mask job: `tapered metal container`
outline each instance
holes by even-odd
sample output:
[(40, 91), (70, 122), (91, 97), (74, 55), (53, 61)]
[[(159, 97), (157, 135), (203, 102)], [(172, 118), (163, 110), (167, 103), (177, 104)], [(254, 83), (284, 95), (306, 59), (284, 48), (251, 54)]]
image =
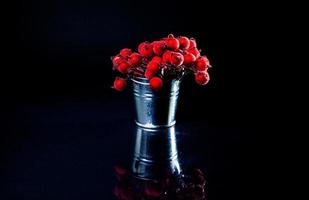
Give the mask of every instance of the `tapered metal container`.
[(176, 122), (175, 115), (176, 117), (176, 111), (179, 91), (180, 81), (178, 80), (173, 80), (168, 82), (164, 82), (164, 85), (162, 89), (158, 91), (151, 90), (148, 79), (144, 78), (132, 78), (133, 84), (133, 89), (134, 97), (136, 112), (136, 124), (141, 127), (148, 128), (157, 128), (168, 127), (173, 126)]
[(181, 170), (178, 157), (175, 132), (175, 128), (174, 126), (166, 128), (152, 129), (148, 129), (137, 126), (136, 130), (135, 141), (135, 146), (132, 167), (133, 174), (138, 177), (148, 179), (159, 177), (168, 174), (180, 174)]

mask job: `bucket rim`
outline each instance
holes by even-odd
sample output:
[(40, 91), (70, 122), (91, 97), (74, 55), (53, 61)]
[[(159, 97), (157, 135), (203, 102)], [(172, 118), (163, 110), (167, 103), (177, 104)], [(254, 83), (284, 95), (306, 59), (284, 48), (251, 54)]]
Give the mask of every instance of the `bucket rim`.
[[(149, 79), (142, 77), (132, 77), (131, 80), (136, 83), (144, 85), (150, 85)], [(164, 80), (164, 82), (182, 82), (182, 79), (184, 78), (179, 78), (181, 79), (175, 79), (167, 80), (169, 81)]]
[(147, 78), (139, 77), (134, 77), (130, 79), (132, 80), (132, 81), (136, 83), (146, 85), (150, 85), (149, 80)]

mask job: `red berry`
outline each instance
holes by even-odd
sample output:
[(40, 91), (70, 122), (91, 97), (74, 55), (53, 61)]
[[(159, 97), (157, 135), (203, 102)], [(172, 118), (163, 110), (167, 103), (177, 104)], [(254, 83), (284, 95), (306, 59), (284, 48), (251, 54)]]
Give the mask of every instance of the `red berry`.
[(124, 57), (126, 57), (132, 54), (132, 50), (128, 48), (123, 48), (125, 49), (120, 50), (120, 55)]
[(153, 43), (153, 52), (157, 55), (162, 55), (164, 53), (165, 47), (166, 46), (164, 41), (156, 41), (154, 42)]
[(142, 56), (147, 57), (151, 57), (153, 54), (153, 45), (148, 42), (145, 42), (141, 43), (138, 47), (138, 51)]
[(172, 52), (171, 51), (167, 51), (163, 54), (162, 59), (162, 61), (165, 63), (170, 63), (171, 59), (171, 56)]
[(190, 64), (194, 62), (195, 62), (196, 58), (192, 53), (188, 53), (184, 55), (184, 60), (183, 64), (185, 65)]
[(181, 65), (183, 63), (184, 59), (183, 55), (181, 53), (173, 52), (172, 51), (170, 62), (172, 65), (176, 66), (176, 67)]
[(158, 63), (156, 62), (150, 62), (149, 64), (148, 62), (147, 69), (147, 70), (152, 71), (150, 72), (157, 73), (158, 72), (160, 68)]
[(162, 59), (162, 58), (158, 56), (154, 56), (151, 61), (152, 62), (154, 62), (161, 63)]
[(196, 72), (195, 79), (196, 83), (200, 85), (205, 85), (209, 82), (210, 78), (208, 73), (206, 72), (198, 72), (197, 74)]
[(137, 53), (133, 53), (129, 56), (128, 61), (128, 63), (132, 66), (134, 66), (138, 64), (141, 60), (141, 55)]
[(190, 43), (190, 41), (187, 37), (181, 36), (177, 38), (179, 39), (178, 40), (180, 44), (180, 48), (185, 49), (189, 49)]
[(190, 43), (189, 48), (197, 47), (196, 40), (194, 38), (190, 38)]
[(127, 84), (126, 80), (122, 78), (118, 77), (116, 77), (116, 78), (113, 85), (115, 90), (120, 91), (122, 91), (126, 88)]
[(117, 67), (120, 63), (124, 61), (124, 60), (121, 56), (117, 55), (117, 56), (112, 57), (112, 61), (114, 66)]
[(210, 65), (209, 61), (207, 57), (207, 56), (206, 57), (205, 55), (201, 57), (206, 61), (207, 65)]
[(154, 72), (149, 70), (146, 70), (144, 76), (149, 80), (154, 76)]
[(196, 58), (200, 57), (200, 51), (195, 47), (191, 48), (187, 50), (188, 53), (192, 53)]
[(198, 71), (204, 71), (208, 68), (209, 62), (206, 56), (201, 56), (203, 57), (199, 57), (196, 61), (195, 66)]
[(150, 84), (151, 89), (156, 90), (156, 91), (161, 89), (163, 86), (163, 82), (161, 78), (157, 77), (153, 77), (152, 79), (151, 77)]
[(166, 46), (170, 49), (175, 50), (179, 49), (179, 47), (180, 45), (178, 40), (171, 34), (168, 36), (169, 37), (165, 39)]
[(130, 65), (125, 61), (124, 61), (120, 63), (117, 69), (118, 71), (122, 73), (126, 73), (130, 68)]

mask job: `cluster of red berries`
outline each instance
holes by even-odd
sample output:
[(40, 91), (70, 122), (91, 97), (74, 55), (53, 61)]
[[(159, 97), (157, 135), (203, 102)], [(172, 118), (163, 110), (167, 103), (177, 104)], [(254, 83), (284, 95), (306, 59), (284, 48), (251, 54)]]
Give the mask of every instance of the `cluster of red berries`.
[(125, 48), (120, 51), (118, 55), (112, 57), (113, 69), (121, 73), (121, 77), (116, 77), (113, 87), (120, 92), (125, 89), (127, 85), (127, 78), (142, 77), (149, 79), (150, 87), (154, 90), (160, 90), (163, 86), (163, 80), (174, 79), (180, 79), (184, 74), (192, 72), (195, 76), (195, 81), (200, 85), (204, 85), (208, 83), (210, 79), (207, 71), (210, 66), (208, 58), (205, 56), (201, 56), (200, 50), (198, 50), (196, 42), (194, 38), (189, 39), (189, 38), (183, 36), (175, 37), (171, 33), (169, 36), (158, 41), (141, 43), (138, 47), (138, 53), (131, 50), (132, 49)]

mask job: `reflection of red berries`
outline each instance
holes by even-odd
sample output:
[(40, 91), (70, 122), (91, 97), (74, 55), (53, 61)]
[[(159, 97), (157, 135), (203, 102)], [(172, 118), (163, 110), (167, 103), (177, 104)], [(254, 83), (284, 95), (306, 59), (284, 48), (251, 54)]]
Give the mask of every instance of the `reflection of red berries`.
[(162, 55), (164, 52), (165, 46), (165, 42), (163, 41), (156, 41), (154, 42), (153, 43), (153, 52), (157, 55)]
[(132, 53), (129, 57), (128, 59), (128, 63), (132, 66), (134, 66), (138, 64), (140, 62), (141, 58), (140, 54), (136, 53)]
[(196, 41), (193, 37), (192, 39), (191, 37), (190, 42), (189, 48), (192, 48), (197, 47)]
[(156, 62), (150, 62), (147, 66), (147, 70), (152, 71), (150, 72), (157, 73), (158, 72), (160, 68), (158, 63)]
[(114, 89), (118, 91), (122, 91), (126, 88), (127, 84), (126, 80), (122, 78), (118, 77), (115, 79), (115, 80), (113, 85)]
[(118, 55), (116, 57), (115, 55), (112, 59), (113, 65), (117, 67), (122, 61), (124, 61), (122, 57)]
[(154, 56), (151, 61), (152, 62), (154, 62), (161, 63), (162, 59), (162, 58), (158, 56)]
[(148, 42), (143, 42), (145, 43), (141, 43), (138, 47), (138, 52), (143, 56), (147, 57), (151, 57), (153, 54), (153, 45)]
[(192, 53), (188, 53), (184, 55), (184, 60), (183, 64), (188, 65), (186, 64), (190, 64), (194, 62), (195, 62), (196, 58)]
[(142, 178), (137, 177), (130, 173), (126, 174), (124, 178), (118, 179), (118, 174), (117, 177), (116, 185), (114, 189), (114, 193), (119, 200), (127, 200), (166, 199), (170, 199), (174, 200), (178, 199), (195, 200), (204, 200), (206, 196), (206, 180), (202, 172), (198, 174), (191, 170), (185, 170), (189, 171), (180, 175), (176, 176), (171, 173), (163, 174), (158, 177), (158, 179), (154, 179), (146, 180)]
[(175, 38), (174, 37), (171, 33), (168, 37), (168, 38), (165, 39), (166, 45), (169, 49), (175, 50), (179, 49), (179, 45), (180, 45), (178, 40)]
[(120, 55), (124, 57), (129, 56), (131, 53), (132, 55), (132, 50), (127, 48), (125, 48), (120, 51)]
[(181, 53), (173, 52), (171, 55), (170, 63), (175, 66), (179, 66), (183, 63), (184, 59), (183, 55)]
[(156, 91), (161, 89), (163, 86), (163, 82), (161, 78), (157, 77), (153, 77), (152, 79), (151, 77), (150, 84), (151, 89), (156, 90)]
[(196, 61), (195, 66), (198, 71), (202, 71), (206, 70), (206, 69), (208, 66), (209, 62), (206, 56), (201, 56), (203, 57), (199, 57)]
[(200, 57), (200, 51), (195, 47), (191, 48), (187, 50), (188, 53), (192, 53), (196, 58)]
[(184, 49), (188, 49), (190, 45), (190, 41), (187, 37), (181, 36), (177, 38), (179, 39), (178, 40), (180, 44), (180, 48)]
[(118, 69), (118, 71), (122, 73), (126, 73), (130, 68), (130, 65), (126, 62), (124, 61), (120, 63), (117, 69)]
[(127, 170), (125, 166), (121, 165), (117, 164), (119, 165), (115, 165), (114, 167), (114, 171), (115, 171), (117, 175), (122, 175), (126, 174)]
[(195, 79), (196, 83), (200, 85), (206, 85), (209, 81), (210, 80), (209, 75), (207, 72), (198, 72), (197, 74), (196, 72)]
[(114, 189), (114, 195), (120, 200), (129, 200), (131, 199), (130, 196), (131, 195), (128, 190), (128, 189), (119, 184), (120, 185), (117, 185)]
[(163, 54), (162, 59), (162, 61), (165, 63), (170, 63), (171, 59), (171, 56), (172, 52), (171, 51), (167, 51)]
[(145, 186), (144, 191), (147, 196), (151, 198), (158, 198), (161, 194), (162, 193), (161, 188), (159, 184), (160, 183), (155, 183), (157, 184), (150, 182), (152, 181), (147, 181), (149, 182), (146, 182)]

